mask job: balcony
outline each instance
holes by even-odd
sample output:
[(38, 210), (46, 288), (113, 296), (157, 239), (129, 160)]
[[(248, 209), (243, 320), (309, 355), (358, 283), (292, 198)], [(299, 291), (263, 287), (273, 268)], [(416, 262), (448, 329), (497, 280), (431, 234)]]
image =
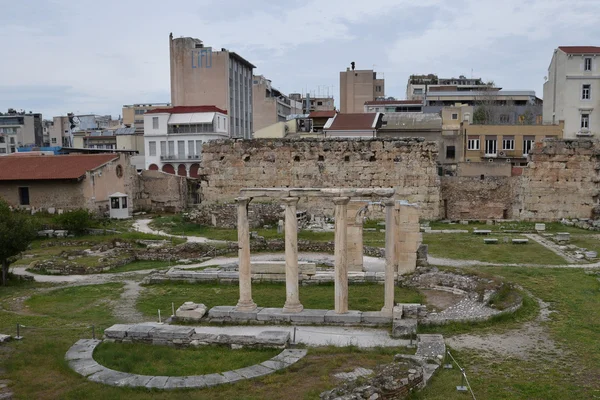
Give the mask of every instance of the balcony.
[(201, 155), (199, 154), (191, 155), (187, 155), (183, 154), (185, 155), (161, 155), (160, 158), (161, 161), (169, 162), (170, 161), (174, 162), (177, 161), (189, 161), (189, 162), (202, 160), (201, 159)]
[(586, 129), (579, 130), (581, 131), (576, 132), (576, 136), (579, 137), (593, 137), (594, 135), (593, 133)]

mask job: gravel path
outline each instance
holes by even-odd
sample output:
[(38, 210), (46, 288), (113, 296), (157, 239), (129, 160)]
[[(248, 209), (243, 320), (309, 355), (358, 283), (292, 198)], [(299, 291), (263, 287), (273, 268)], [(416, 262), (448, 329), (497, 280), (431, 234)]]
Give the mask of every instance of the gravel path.
[(537, 234), (524, 234), (526, 237), (535, 241), (549, 250), (553, 252), (565, 260), (569, 263), (580, 263), (581, 261), (560, 250), (559, 246), (555, 243)]
[(532, 264), (518, 264), (492, 263), (475, 260), (459, 260), (437, 257), (428, 255), (428, 261), (430, 265), (437, 266), (455, 267), (459, 268), (462, 267), (485, 266), (494, 266), (498, 267), (509, 266), (525, 267), (546, 268), (572, 268), (591, 269), (600, 268), (600, 262), (585, 264), (568, 264), (554, 265)]
[(149, 219), (139, 219), (132, 225), (134, 229), (140, 232), (145, 233), (163, 236), (170, 237), (187, 239), (188, 242), (193, 243), (197, 243), (220, 242), (225, 243), (224, 241), (214, 240), (209, 239), (204, 237), (196, 236), (187, 236), (175, 235), (169, 234), (163, 231), (153, 229), (148, 224), (153, 220)]
[(143, 322), (147, 320), (136, 308), (136, 302), (142, 289), (138, 281), (126, 280), (122, 282), (125, 284), (123, 293), (121, 294), (121, 298), (115, 304), (113, 310), (113, 315), (122, 322), (127, 323), (136, 323)]

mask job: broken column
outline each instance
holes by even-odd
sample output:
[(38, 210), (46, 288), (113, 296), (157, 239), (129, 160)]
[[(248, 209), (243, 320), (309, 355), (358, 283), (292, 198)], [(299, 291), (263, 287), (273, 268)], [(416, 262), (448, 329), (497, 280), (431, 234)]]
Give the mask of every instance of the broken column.
[(395, 245), (396, 237), (395, 233), (396, 229), (395, 218), (395, 201), (392, 199), (387, 199), (384, 201), (385, 209), (385, 220), (386, 224), (385, 241), (385, 271), (384, 294), (384, 306), (381, 311), (387, 314), (392, 314), (392, 310), (394, 306), (394, 299), (395, 281), (394, 277), (396, 270), (396, 258)]
[(295, 197), (290, 197), (282, 199), (285, 204), (285, 263), (286, 285), (286, 300), (283, 311), (289, 313), (296, 313), (302, 311), (303, 307), (299, 300), (298, 265), (297, 225), (296, 211), (299, 198)]
[(361, 212), (359, 216), (359, 211), (369, 204), (369, 201), (363, 200), (352, 200), (348, 203), (347, 218), (347, 227), (348, 263), (348, 271), (363, 272), (363, 216)]
[(240, 311), (250, 312), (255, 310), (257, 306), (252, 300), (251, 289), (251, 276), (250, 253), (249, 221), (248, 218), (248, 205), (251, 199), (246, 197), (241, 197), (236, 199), (238, 206), (238, 228), (239, 284), (240, 297), (236, 309)]
[(416, 268), (417, 252), (422, 240), (422, 236), (419, 225), (419, 210), (417, 204), (411, 204), (403, 200), (396, 203), (396, 215), (397, 223), (396, 258), (398, 267), (397, 269), (398, 275), (402, 274), (406, 274), (414, 272)]
[(335, 270), (334, 274), (335, 290), (335, 312), (338, 314), (343, 314), (348, 312), (348, 285), (347, 262), (347, 235), (346, 231), (347, 225), (347, 207), (350, 197), (337, 197), (332, 199), (335, 206), (334, 219), (335, 217), (335, 248), (334, 250), (335, 262), (334, 266)]

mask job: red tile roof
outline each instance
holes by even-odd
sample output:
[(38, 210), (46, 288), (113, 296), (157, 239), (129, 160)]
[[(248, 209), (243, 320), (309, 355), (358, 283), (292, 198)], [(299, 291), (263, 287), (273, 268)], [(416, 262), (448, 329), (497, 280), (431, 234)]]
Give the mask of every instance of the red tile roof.
[(337, 112), (336, 110), (328, 110), (324, 111), (314, 111), (309, 114), (309, 118), (330, 118), (334, 117)]
[(377, 113), (351, 113), (345, 114), (339, 113), (335, 118), (332, 125), (328, 130), (372, 130), (375, 124), (377, 116), (383, 114)]
[(368, 105), (377, 105), (396, 104), (408, 104), (421, 105), (423, 101), (417, 100), (377, 100), (373, 101), (367, 101), (363, 104)]
[(568, 54), (600, 54), (600, 47), (596, 46), (560, 46), (559, 49)]
[(38, 155), (16, 156), (6, 156), (0, 157), (0, 181), (31, 180), (54, 180), (77, 179), (85, 175), (87, 171), (95, 169), (119, 157), (117, 154), (75, 154), (71, 155)]
[(146, 112), (146, 114), (161, 113), (177, 114), (186, 113), (216, 112), (227, 114), (227, 111), (219, 108), (213, 105), (204, 105), (202, 106), (179, 106), (168, 108), (163, 108), (151, 110)]

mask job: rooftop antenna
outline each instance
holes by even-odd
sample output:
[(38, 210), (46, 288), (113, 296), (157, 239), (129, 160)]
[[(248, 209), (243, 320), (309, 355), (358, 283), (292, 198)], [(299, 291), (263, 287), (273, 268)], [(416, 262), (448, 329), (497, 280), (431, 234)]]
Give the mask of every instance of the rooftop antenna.
[(353, 60), (351, 63), (351, 68), (353, 72), (355, 69), (355, 63)]

